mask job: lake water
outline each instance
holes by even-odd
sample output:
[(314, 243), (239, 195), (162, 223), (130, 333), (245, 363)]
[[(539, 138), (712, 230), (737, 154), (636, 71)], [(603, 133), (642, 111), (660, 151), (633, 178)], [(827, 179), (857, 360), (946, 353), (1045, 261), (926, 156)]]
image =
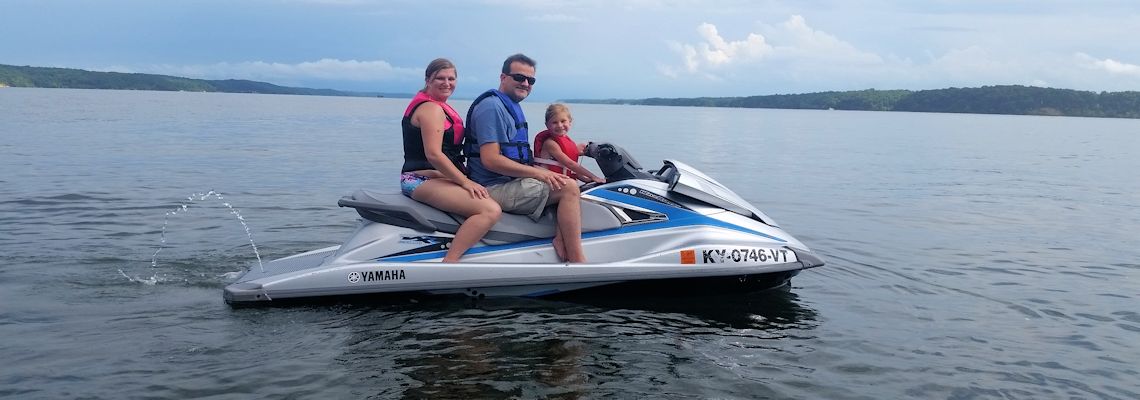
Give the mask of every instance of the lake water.
[[(356, 213), (336, 207), (337, 198), (361, 187), (396, 191), (401, 154), (398, 126), (405, 99), (4, 88), (0, 90), (0, 398), (727, 398), (866, 399), (905, 398), (1140, 399), (1140, 120), (938, 114), (574, 105), (574, 138), (612, 141), (631, 151), (649, 169), (672, 157), (702, 169), (763, 210), (829, 262), (794, 278), (790, 290), (728, 296), (661, 299), (603, 299), (587, 304), (528, 299), (463, 300), (232, 309), (222, 302), (222, 287), (257, 261), (239, 213), (264, 260), (339, 243), (355, 228)], [(537, 121), (545, 104), (526, 102), (525, 111)], [(462, 113), (470, 102), (455, 101)]]

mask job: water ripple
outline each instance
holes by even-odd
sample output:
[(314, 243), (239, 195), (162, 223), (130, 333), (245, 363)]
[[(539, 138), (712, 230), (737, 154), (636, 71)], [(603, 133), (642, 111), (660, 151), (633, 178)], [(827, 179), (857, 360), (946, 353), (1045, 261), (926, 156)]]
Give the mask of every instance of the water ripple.
[[(394, 99), (21, 89), (0, 91), (12, 109), (1, 123), (19, 127), (20, 135), (0, 135), (0, 169), (16, 172), (0, 178), (0, 359), (7, 361), (0, 397), (27, 398), (460, 398), (813, 398), (846, 399), (921, 398), (1140, 398), (1137, 387), (1139, 264), (1140, 195), (1134, 177), (1140, 161), (1131, 147), (1136, 120), (576, 105), (576, 129), (600, 135), (632, 117), (657, 135), (610, 135), (647, 165), (689, 149), (682, 157), (750, 200), (828, 260), (827, 266), (802, 272), (788, 290), (771, 293), (691, 298), (469, 301), (465, 298), (338, 303), (264, 309), (230, 309), (221, 301), (221, 288), (256, 260), (245, 232), (221, 201), (201, 201), (163, 226), (164, 214), (183, 204), (188, 194), (218, 190), (245, 217), (262, 256), (276, 258), (337, 243), (353, 231), (357, 214), (335, 206), (338, 197), (360, 187), (395, 191), (399, 152), (398, 121), (407, 101)], [(754, 157), (724, 157), (727, 141), (739, 148), (797, 149)], [(762, 127), (747, 135), (733, 135), (742, 126)], [(526, 103), (527, 111), (541, 116), (541, 104)]]

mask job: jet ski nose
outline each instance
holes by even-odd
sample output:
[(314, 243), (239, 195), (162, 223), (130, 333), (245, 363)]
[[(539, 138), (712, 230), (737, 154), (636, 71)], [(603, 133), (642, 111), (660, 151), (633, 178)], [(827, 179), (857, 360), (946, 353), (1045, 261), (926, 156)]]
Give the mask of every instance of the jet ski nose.
[(824, 260), (812, 252), (807, 250), (788, 247), (790, 249), (796, 254), (798, 260), (801, 264), (803, 269), (818, 267), (825, 265)]

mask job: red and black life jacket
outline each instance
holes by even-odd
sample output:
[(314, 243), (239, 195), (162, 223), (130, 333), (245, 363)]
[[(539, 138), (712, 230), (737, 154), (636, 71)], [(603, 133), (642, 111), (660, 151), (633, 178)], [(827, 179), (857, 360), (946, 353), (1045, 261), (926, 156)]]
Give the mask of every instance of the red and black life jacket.
[(574, 162), (578, 162), (579, 156), (578, 148), (575, 142), (567, 135), (558, 136), (553, 134), (548, 130), (544, 130), (535, 136), (534, 151), (536, 163), (540, 163), (548, 169), (555, 172), (562, 173), (576, 179), (576, 174), (571, 170), (563, 166), (552, 158), (548, 159), (554, 163), (544, 161), (546, 160), (539, 157), (542, 153), (542, 149), (545, 142), (548, 139), (554, 140), (564, 154)]

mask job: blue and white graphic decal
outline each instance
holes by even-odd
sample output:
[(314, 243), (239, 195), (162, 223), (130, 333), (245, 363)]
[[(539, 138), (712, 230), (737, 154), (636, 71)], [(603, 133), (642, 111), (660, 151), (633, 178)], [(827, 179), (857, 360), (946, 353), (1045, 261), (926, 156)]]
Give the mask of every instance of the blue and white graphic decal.
[[(610, 188), (608, 190), (664, 204), (675, 208), (679, 208), (688, 210), (688, 208), (680, 204), (653, 192), (632, 186), (627, 185)], [(601, 198), (605, 196), (597, 196)]]
[(686, 208), (670, 207), (660, 202), (648, 200), (635, 196), (619, 192), (607, 191), (592, 191), (587, 193), (600, 198), (640, 207), (667, 215), (668, 220), (660, 223), (627, 226), (613, 230), (587, 233), (583, 234), (583, 238), (602, 236), (655, 229), (689, 226), (715, 226), (745, 232), (783, 243), (788, 242), (783, 239), (737, 225), (729, 223), (694, 212)]
[[(403, 236), (399, 242), (401, 244), (422, 244), (423, 246), (377, 258), (377, 260), (403, 256), (414, 255), (426, 253), (431, 253), (444, 252), (448, 249), (453, 238), (449, 237), (432, 236), (428, 235), (423, 235), (419, 236)], [(443, 255), (437, 255), (433, 257), (424, 257), (427, 258), (433, 258), (440, 257)]]
[[(587, 239), (660, 229), (693, 226), (712, 226), (735, 230), (759, 236), (785, 244), (787, 240), (706, 216), (695, 212), (673, 201), (639, 188), (627, 187), (638, 191), (598, 190), (585, 193), (599, 198), (627, 204), (664, 214), (669, 218), (661, 222), (631, 225), (607, 230), (583, 233), (582, 238)], [(441, 248), (437, 251), (429, 251), (426, 246), (415, 250), (394, 254), (376, 259), (377, 261), (392, 262), (411, 262), (443, 257), (446, 247)], [(475, 254), (531, 247), (547, 247), (551, 245), (549, 238), (507, 244), (479, 246), (469, 249), (465, 254)], [(451, 238), (444, 238), (450, 243)]]

